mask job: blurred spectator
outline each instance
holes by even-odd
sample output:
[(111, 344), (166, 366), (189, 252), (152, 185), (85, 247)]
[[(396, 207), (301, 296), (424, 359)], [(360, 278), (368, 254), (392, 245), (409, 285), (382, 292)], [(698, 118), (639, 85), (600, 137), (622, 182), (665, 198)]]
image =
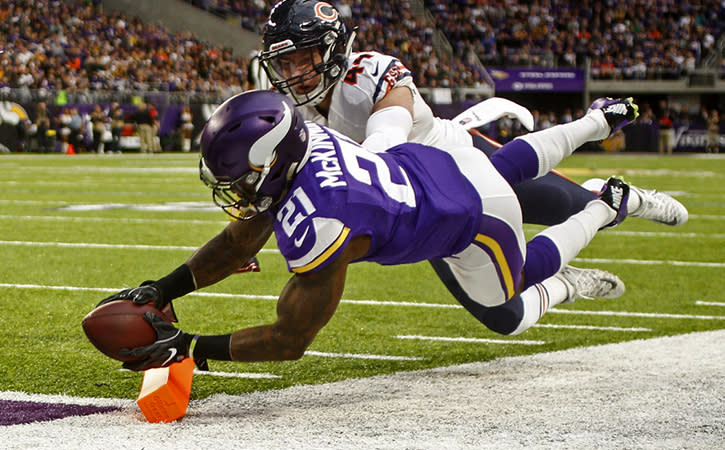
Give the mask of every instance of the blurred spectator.
[(341, 0), (335, 4), (340, 14), (343, 18), (347, 20), (352, 18), (352, 9), (348, 1), (346, 0)]
[(717, 109), (712, 109), (709, 113), (707, 121), (707, 145), (706, 152), (711, 153), (719, 153), (720, 127), (719, 113)]
[(674, 127), (673, 114), (666, 100), (662, 100), (660, 103), (660, 112), (657, 121), (659, 129), (658, 150), (660, 154), (664, 154), (671, 155), (673, 150), (675, 136)]
[(113, 152), (120, 153), (121, 149), (120, 141), (124, 126), (125, 126), (125, 113), (118, 103), (112, 103), (110, 109), (111, 141), (108, 149)]
[(154, 150), (154, 143), (153, 122), (154, 122), (147, 104), (142, 102), (138, 106), (137, 111), (132, 116), (132, 120), (136, 126), (140, 142), (140, 153), (152, 153)]
[(71, 108), (69, 112), (71, 119), (68, 125), (69, 129), (70, 129), (69, 142), (73, 147), (74, 151), (78, 153), (84, 151), (84, 125), (82, 116), (77, 108)]
[(179, 128), (179, 132), (181, 139), (181, 150), (184, 152), (190, 152), (193, 134), (193, 117), (191, 109), (189, 106), (184, 106), (180, 113), (179, 121), (180, 123)]
[(587, 147), (590, 148), (593, 146), (590, 144), (600, 145), (602, 150), (606, 152), (620, 152), (626, 150), (626, 144), (625, 135), (622, 130), (618, 130), (615, 134), (608, 138), (602, 141), (601, 144), (593, 143), (587, 143), (591, 145)]
[(56, 128), (57, 130), (57, 136), (59, 136), (60, 142), (60, 151), (64, 153), (68, 153), (69, 151), (71, 128), (70, 130), (70, 125), (72, 118), (70, 108), (64, 107), (57, 118)]
[(160, 132), (160, 122), (158, 114), (158, 110), (151, 104), (147, 104), (148, 111), (152, 121), (151, 125), (152, 127), (152, 139), (151, 152), (158, 153), (162, 151), (160, 141), (159, 130)]
[(37, 145), (37, 149), (42, 152), (45, 153), (52, 151), (52, 136), (55, 132), (51, 127), (51, 121), (47, 110), (47, 106), (45, 102), (38, 102), (36, 105), (35, 119), (36, 131), (35, 133)]
[(92, 125), (93, 146), (93, 150), (99, 154), (103, 154), (105, 145), (104, 140), (107, 129), (109, 117), (101, 105), (95, 105), (90, 117)]

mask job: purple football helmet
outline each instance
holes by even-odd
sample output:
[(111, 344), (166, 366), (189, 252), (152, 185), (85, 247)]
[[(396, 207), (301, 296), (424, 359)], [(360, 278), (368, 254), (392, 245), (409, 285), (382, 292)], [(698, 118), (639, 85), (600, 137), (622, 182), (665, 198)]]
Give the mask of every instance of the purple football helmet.
[(203, 129), (201, 140), (200, 176), (203, 182), (212, 189), (214, 202), (233, 218), (248, 219), (270, 209), (282, 200), (307, 152), (308, 132), (303, 119), (289, 98), (275, 91), (259, 90), (242, 93), (228, 99), (214, 111)]

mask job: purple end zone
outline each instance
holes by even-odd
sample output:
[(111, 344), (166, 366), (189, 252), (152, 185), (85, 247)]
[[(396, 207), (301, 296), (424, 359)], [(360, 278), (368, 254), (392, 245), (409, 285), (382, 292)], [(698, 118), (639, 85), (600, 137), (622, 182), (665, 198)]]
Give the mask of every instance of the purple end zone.
[(115, 407), (102, 407), (87, 405), (79, 405), (56, 403), (51, 403), (24, 401), (0, 400), (0, 426), (26, 424), (34, 422), (54, 420), (72, 416), (81, 416), (99, 413), (105, 413), (120, 409)]

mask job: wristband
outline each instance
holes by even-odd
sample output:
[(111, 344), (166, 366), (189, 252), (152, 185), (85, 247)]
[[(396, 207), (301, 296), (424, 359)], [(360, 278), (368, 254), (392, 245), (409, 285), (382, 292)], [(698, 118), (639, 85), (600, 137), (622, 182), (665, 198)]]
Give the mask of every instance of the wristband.
[(187, 264), (183, 264), (168, 275), (156, 281), (154, 284), (159, 290), (164, 304), (167, 304), (176, 298), (180, 297), (196, 290), (196, 283), (192, 272)]
[(196, 346), (198, 340), (200, 336), (198, 334), (193, 336), (189, 345), (188, 353), (188, 357), (192, 359), (194, 359), (194, 350)]
[[(192, 338), (197, 340), (194, 351), (195, 358), (200, 359), (209, 359), (223, 361), (232, 361), (231, 352), (231, 334), (225, 334), (227, 335), (211, 336), (196, 336)], [(194, 341), (192, 339), (192, 346)]]

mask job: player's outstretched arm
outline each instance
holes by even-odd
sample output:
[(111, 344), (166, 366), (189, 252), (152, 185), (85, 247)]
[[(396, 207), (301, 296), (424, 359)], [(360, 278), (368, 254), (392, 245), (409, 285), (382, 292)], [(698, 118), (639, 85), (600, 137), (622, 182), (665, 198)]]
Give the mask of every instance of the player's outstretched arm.
[(275, 361), (299, 359), (318, 333), (328, 322), (336, 310), (343, 292), (347, 267), (349, 263), (364, 256), (369, 249), (370, 239), (365, 236), (354, 238), (332, 263), (318, 272), (294, 275), (284, 288), (277, 305), (278, 320), (271, 324), (242, 329), (231, 334), (212, 336), (200, 336), (183, 332), (155, 316), (145, 317), (157, 332), (158, 340), (149, 346), (123, 350), (125, 354), (139, 359), (133, 362), (123, 364), (126, 368), (137, 371), (166, 366), (187, 356), (196, 359), (247, 361)]

